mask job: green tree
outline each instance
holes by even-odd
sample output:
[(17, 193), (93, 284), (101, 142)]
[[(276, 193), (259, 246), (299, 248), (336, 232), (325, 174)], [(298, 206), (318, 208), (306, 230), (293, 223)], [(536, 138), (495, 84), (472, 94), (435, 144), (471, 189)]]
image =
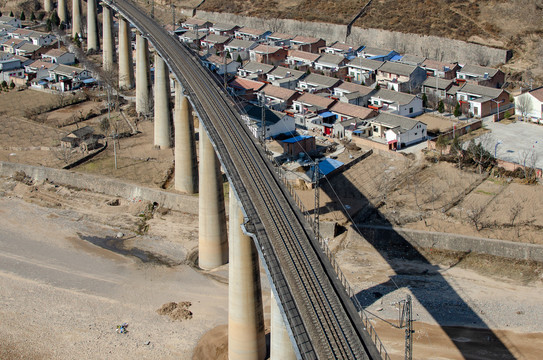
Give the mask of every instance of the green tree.
[(0, 16), (2, 16), (2, 12), (0, 10)]
[(422, 96), (423, 107), (426, 108), (427, 108), (428, 104), (428, 99), (426, 94), (424, 92)]
[(51, 22), (51, 25), (57, 27), (60, 25), (60, 19), (56, 11), (53, 11), (50, 18)]
[(12, 17), (14, 17), (13, 11), (11, 11), (9, 16)]
[(47, 19), (46, 24), (46, 30), (47, 32), (51, 32), (52, 30), (52, 23), (51, 19)]
[(454, 113), (453, 113), (455, 117), (460, 117), (461, 113), (460, 104), (457, 102), (454, 109)]
[(241, 64), (242, 63), (242, 59), (239, 53), (238, 56), (236, 60), (237, 62)]
[(380, 84), (377, 84), (375, 87), (376, 92), (378, 90), (380, 90), (381, 86), (380, 88)]
[(444, 104), (442, 100), (440, 100), (438, 106), (438, 111), (439, 113), (443, 113), (444, 111)]
[(505, 119), (509, 119), (511, 116), (510, 112), (509, 111), (508, 109), (504, 114)]
[(80, 48), (81, 48), (81, 43), (80, 38), (78, 33), (76, 33), (76, 35), (74, 37), (73, 41), (76, 46)]
[(4, 81), (6, 80), (2, 81), (1, 85), (3, 89), (7, 89), (8, 87), (8, 85), (6, 81)]
[(12, 89), (16, 86), (15, 85), (13, 81), (11, 81), (9, 85), (9, 88)]
[(436, 141), (436, 148), (440, 151), (440, 155), (444, 154), (443, 153), (444, 148), (445, 149), (449, 142), (449, 141), (446, 136), (445, 137), (442, 133), (441, 135), (439, 135)]
[(21, 21), (25, 21), (26, 19), (26, 17), (24, 11), (25, 10), (21, 11), (20, 19)]
[(36, 20), (36, 16), (35, 16), (34, 12), (32, 12), (30, 18), (31, 21), (35, 21)]

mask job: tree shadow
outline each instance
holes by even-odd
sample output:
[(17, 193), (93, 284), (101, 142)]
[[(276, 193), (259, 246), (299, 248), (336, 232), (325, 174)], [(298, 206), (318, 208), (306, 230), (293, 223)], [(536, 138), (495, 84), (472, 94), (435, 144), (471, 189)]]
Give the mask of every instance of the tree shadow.
[[(385, 282), (359, 292), (355, 295), (364, 308), (386, 295), (395, 291), (400, 287), (407, 287), (418, 301), (434, 319), (453, 342), (464, 358), (473, 359), (491, 358), (508, 359), (516, 358), (488, 325), (439, 272), (439, 267), (431, 263), (424, 255), (399, 233), (393, 231), (392, 224), (382, 214), (350, 180), (342, 172), (329, 181), (321, 181), (321, 188), (334, 202), (339, 200), (335, 189), (331, 188), (330, 184), (341, 184), (341, 194), (349, 194), (349, 198), (354, 198), (368, 205), (360, 211), (356, 209), (342, 209), (343, 213), (350, 218), (355, 211), (363, 217), (357, 217), (356, 223), (360, 223), (369, 218), (378, 218), (380, 225), (387, 228), (386, 236), (379, 228), (372, 228), (352, 226), (352, 230), (362, 235), (387, 262), (396, 274)], [(474, 345), (467, 342), (454, 341), (458, 335), (458, 324), (486, 330), (488, 348), (474, 350)], [(328, 204), (319, 209), (323, 214), (331, 209)], [(417, 266), (405, 266), (410, 263)]]

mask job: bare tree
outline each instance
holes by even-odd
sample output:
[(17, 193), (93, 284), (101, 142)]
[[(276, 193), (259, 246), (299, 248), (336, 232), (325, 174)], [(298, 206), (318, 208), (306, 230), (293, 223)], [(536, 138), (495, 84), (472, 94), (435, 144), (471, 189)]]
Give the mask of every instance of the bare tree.
[(492, 163), (493, 157), (491, 153), (487, 150), (490, 146), (492, 139), (488, 133), (481, 135), (478, 144), (473, 140), (469, 143), (467, 151), (472, 160), (477, 164), (479, 174), (482, 174), (484, 168), (488, 167)]
[(530, 150), (523, 150), (519, 152), (519, 162), (522, 166), (523, 171), (525, 179), (531, 180), (535, 179), (536, 173), (535, 169), (537, 161), (537, 153), (532, 149)]
[(530, 100), (528, 96), (521, 96), (523, 95), (519, 96), (515, 99), (515, 110), (519, 113), (521, 114), (523, 122), (524, 121), (525, 121), (527, 117), (527, 115), (530, 110), (531, 104)]
[(511, 223), (511, 227), (514, 227), (515, 220), (516, 220), (522, 211), (524, 207), (524, 204), (520, 202), (518, 202), (510, 208), (510, 214), (509, 219)]
[(468, 209), (467, 208), (466, 214), (471, 223), (475, 226), (476, 230), (479, 231), (481, 230), (480, 225), (481, 227), (481, 219), (484, 211), (484, 207), (482, 206), (474, 206)]

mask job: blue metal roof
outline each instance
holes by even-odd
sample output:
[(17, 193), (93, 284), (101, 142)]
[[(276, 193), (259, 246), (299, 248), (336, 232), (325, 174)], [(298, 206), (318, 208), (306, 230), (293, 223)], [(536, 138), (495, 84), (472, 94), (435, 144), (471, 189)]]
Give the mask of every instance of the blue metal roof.
[(321, 113), (318, 115), (324, 118), (331, 117), (336, 117), (336, 114), (333, 113), (329, 111), (328, 111)]
[(319, 163), (319, 172), (323, 175), (325, 176), (338, 168), (339, 168), (345, 164), (337, 160), (329, 158), (326, 158), (326, 159), (320, 162)]
[(389, 60), (394, 61), (399, 61), (404, 57), (401, 55), (395, 55)]
[(282, 142), (287, 143), (295, 143), (308, 138), (310, 138), (313, 136), (305, 135), (300, 135), (295, 137), (283, 140), (282, 141)]

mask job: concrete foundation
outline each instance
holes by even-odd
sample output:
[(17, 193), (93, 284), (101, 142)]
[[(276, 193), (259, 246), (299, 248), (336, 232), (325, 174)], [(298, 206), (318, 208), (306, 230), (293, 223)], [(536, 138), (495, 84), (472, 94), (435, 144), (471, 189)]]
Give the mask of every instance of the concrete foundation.
[(228, 330), (228, 360), (263, 360), (266, 356), (266, 347), (259, 265), (258, 253), (251, 238), (243, 234), (241, 227), (244, 221), (243, 215), (238, 201), (235, 197), (233, 191), (230, 191), (229, 204), (229, 307)]
[(96, 0), (87, 0), (87, 51), (92, 50), (98, 50), (100, 47), (98, 33), (97, 8)]
[(175, 140), (175, 189), (192, 195), (198, 191), (198, 180), (197, 157), (195, 146), (195, 141), (194, 126), (191, 108), (188, 99), (184, 96), (182, 86), (176, 80), (175, 91), (175, 109), (174, 118)]
[(136, 35), (136, 112), (140, 115), (150, 115), (151, 103), (150, 97), (151, 89), (149, 71), (149, 56), (148, 41), (138, 32)]
[(57, 13), (61, 23), (67, 24), (67, 9), (66, 0), (58, 0), (57, 9)]
[(82, 36), (81, 17), (81, 0), (72, 0), (72, 36), (74, 39), (76, 35)]
[(271, 300), (271, 332), (270, 355), (270, 360), (296, 360), (296, 357), (292, 343), (290, 339), (284, 322), (275, 298), (272, 291)]
[(134, 86), (134, 75), (132, 57), (132, 50), (131, 46), (129, 25), (127, 20), (121, 18), (119, 22), (119, 87), (122, 89), (132, 89)]
[(162, 149), (169, 148), (171, 147), (171, 134), (170, 123), (171, 119), (170, 98), (170, 90), (169, 71), (163, 59), (157, 54), (155, 54), (155, 69), (154, 74), (155, 78), (154, 85), (154, 97), (155, 101), (154, 108), (154, 145)]
[(228, 259), (228, 246), (226, 228), (226, 218), (224, 204), (223, 183), (218, 160), (213, 147), (204, 129), (200, 126), (199, 140), (200, 150), (199, 154), (200, 158), (199, 177), (199, 266), (204, 269), (212, 269), (227, 263)]
[(115, 42), (113, 32), (113, 22), (112, 11), (107, 5), (103, 4), (103, 43), (103, 67), (106, 72), (110, 72), (113, 71), (114, 67)]
[(50, 12), (54, 9), (53, 8), (52, 0), (44, 0), (44, 9), (46, 12)]

